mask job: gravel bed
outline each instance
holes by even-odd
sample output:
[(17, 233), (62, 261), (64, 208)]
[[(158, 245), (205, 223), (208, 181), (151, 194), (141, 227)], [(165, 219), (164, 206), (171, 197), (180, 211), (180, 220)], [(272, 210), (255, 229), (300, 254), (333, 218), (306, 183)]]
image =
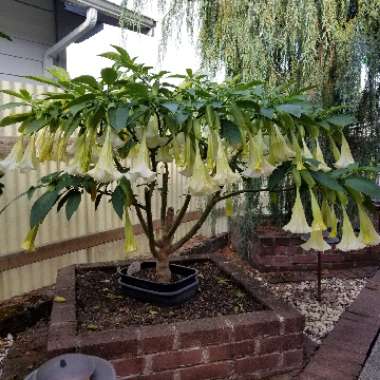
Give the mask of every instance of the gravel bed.
[(302, 313), (305, 317), (305, 334), (313, 341), (318, 344), (321, 344), (323, 338), (329, 334), (345, 309), (356, 299), (360, 292), (367, 282), (367, 278), (355, 279), (340, 279), (334, 277), (322, 280), (322, 300), (320, 303), (316, 298), (316, 281), (305, 281), (298, 283), (290, 283), (272, 284), (264, 281), (264, 284), (275, 296), (280, 298), (292, 305)]

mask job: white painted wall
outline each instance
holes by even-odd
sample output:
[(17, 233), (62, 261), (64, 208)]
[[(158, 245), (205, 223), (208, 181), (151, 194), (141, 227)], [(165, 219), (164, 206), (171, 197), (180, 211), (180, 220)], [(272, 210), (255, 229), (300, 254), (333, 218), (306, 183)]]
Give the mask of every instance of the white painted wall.
[(43, 71), (43, 57), (46, 50), (55, 43), (55, 35), (54, 0), (0, 0), (0, 30), (10, 36), (14, 40), (11, 42), (0, 38), (0, 80), (20, 80), (22, 76), (29, 75), (42, 75)]

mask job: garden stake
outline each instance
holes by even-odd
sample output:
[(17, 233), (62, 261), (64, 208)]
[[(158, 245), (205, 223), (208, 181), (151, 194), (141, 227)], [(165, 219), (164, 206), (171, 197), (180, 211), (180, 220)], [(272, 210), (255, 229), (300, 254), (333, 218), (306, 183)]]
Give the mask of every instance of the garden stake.
[(318, 260), (317, 267), (318, 265), (317, 272), (317, 278), (318, 276), (317, 285), (317, 298), (318, 302), (321, 302), (321, 294), (322, 290), (321, 289), (322, 271), (321, 252), (318, 252)]

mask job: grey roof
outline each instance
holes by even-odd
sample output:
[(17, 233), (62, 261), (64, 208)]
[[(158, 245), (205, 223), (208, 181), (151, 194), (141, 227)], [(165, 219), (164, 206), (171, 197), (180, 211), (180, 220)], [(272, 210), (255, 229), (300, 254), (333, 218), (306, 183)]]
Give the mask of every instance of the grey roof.
[[(107, 0), (62, 0), (64, 3), (67, 9), (73, 12), (84, 15), (87, 8), (91, 7), (97, 9), (101, 16), (100, 21), (110, 25), (119, 26), (119, 22), (122, 11), (122, 7)], [(131, 30), (137, 31), (141, 33), (146, 34), (153, 30), (156, 25), (156, 21), (144, 15), (138, 14), (127, 9), (125, 20), (125, 27)]]

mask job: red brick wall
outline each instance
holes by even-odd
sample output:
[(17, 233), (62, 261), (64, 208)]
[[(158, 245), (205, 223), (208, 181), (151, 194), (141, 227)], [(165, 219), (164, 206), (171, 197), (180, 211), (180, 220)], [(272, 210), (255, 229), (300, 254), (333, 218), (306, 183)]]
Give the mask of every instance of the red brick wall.
[(269, 311), (262, 311), (239, 315), (179, 323), (174, 326), (141, 327), (142, 333), (139, 338), (139, 349), (136, 355), (127, 355), (111, 360), (120, 379), (178, 380), (225, 379), (232, 377), (239, 379), (258, 379), (268, 376), (287, 372), (301, 368), (303, 360), (303, 337), (302, 333), (303, 323), (303, 318), (279, 318), (273, 313)]
[[(249, 242), (249, 259), (259, 270), (268, 271), (305, 270), (311, 270), (316, 268), (317, 260), (317, 252), (305, 251), (299, 246), (304, 242), (298, 238), (288, 234), (271, 231), (267, 232), (260, 230), (256, 237)], [(379, 265), (380, 261), (380, 249), (378, 245), (377, 247), (369, 247), (360, 251), (342, 252), (334, 248), (323, 253), (322, 260), (324, 268), (333, 269), (340, 269), (364, 266)]]

